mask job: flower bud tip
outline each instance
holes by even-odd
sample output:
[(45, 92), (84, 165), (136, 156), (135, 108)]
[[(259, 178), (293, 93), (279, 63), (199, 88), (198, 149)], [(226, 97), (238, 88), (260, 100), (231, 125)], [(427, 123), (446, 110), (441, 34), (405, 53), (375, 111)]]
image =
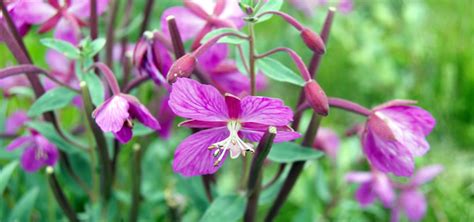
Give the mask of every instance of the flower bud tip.
[(306, 82), (304, 89), (306, 96), (307, 100), (315, 112), (323, 116), (327, 116), (329, 111), (329, 106), (328, 99), (324, 91), (323, 90), (316, 81), (312, 80)]
[(326, 50), (324, 41), (322, 39), (318, 34), (311, 30), (307, 28), (305, 28), (301, 31), (300, 35), (307, 47), (311, 49), (314, 52), (320, 54), (324, 54)]
[(167, 79), (169, 83), (174, 83), (178, 77), (189, 77), (193, 71), (196, 65), (197, 60), (195, 56), (191, 54), (186, 54), (174, 62), (171, 67), (167, 75)]

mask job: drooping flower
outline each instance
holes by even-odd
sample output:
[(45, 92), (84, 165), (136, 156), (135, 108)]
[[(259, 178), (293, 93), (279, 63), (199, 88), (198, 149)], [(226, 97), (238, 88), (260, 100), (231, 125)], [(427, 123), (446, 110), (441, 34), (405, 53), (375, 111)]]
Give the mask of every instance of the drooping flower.
[(431, 114), (423, 109), (412, 105), (414, 101), (394, 100), (373, 109), (368, 118), (362, 137), (363, 150), (366, 156), (373, 166), (379, 170), (386, 173), (390, 172), (398, 176), (409, 176), (413, 174), (414, 168), (414, 157), (421, 156), (425, 154), (429, 149), (429, 145), (425, 138), (431, 131), (435, 124), (435, 120)]
[(317, 149), (325, 152), (332, 160), (336, 160), (340, 144), (340, 140), (338, 136), (332, 129), (320, 127), (318, 130), (313, 146), (313, 147)]
[(47, 139), (37, 132), (31, 129), (31, 135), (18, 137), (9, 144), (6, 148), (7, 151), (12, 151), (21, 148), (25, 148), (21, 157), (21, 165), (24, 170), (28, 172), (34, 172), (45, 166), (54, 166), (58, 159), (59, 153), (55, 145), (49, 142)]
[(387, 207), (391, 207), (395, 197), (395, 192), (387, 175), (378, 171), (374, 170), (371, 172), (351, 172), (346, 175), (346, 181), (353, 183), (358, 183), (360, 185), (356, 192), (355, 197), (359, 204), (364, 207), (369, 205), (374, 202), (375, 198), (377, 198)]
[(196, 38), (198, 43), (209, 31), (215, 28), (221, 28), (225, 27), (238, 28), (242, 27), (244, 24), (243, 18), (244, 14), (241, 10), (238, 4), (238, 0), (184, 0), (184, 7), (182, 6), (172, 7), (164, 11), (161, 18), (161, 25), (163, 33), (167, 34), (169, 33), (167, 21), (168, 16), (174, 16), (176, 20), (183, 42), (192, 38)]
[[(19, 18), (30, 24), (41, 24), (39, 31), (41, 33), (55, 29), (54, 37), (63, 40), (67, 41), (73, 44), (77, 44), (81, 38), (80, 27), (86, 25), (86, 21), (90, 16), (90, 1), (78, 0), (64, 0), (66, 1), (52, 0), (46, 2), (40, 0), (36, 1), (21, 1), (18, 5), (16, 11)], [(97, 0), (97, 11), (98, 15), (102, 14), (107, 8), (109, 0)]]
[(5, 133), (8, 134), (14, 134), (18, 133), (19, 129), (24, 126), (24, 125), (28, 120), (29, 122), (29, 117), (28, 117), (26, 112), (22, 110), (18, 110), (10, 115), (6, 120), (5, 122), (6, 124), (5, 129)]
[[(235, 62), (232, 60), (228, 59), (229, 54), (228, 47), (224, 44), (216, 44), (211, 47), (204, 53), (198, 58), (199, 64), (210, 76), (213, 81), (224, 91), (235, 95), (239, 95), (248, 94), (250, 91), (250, 78), (246, 75), (242, 74), (238, 69)], [(267, 85), (267, 80), (263, 73), (258, 72), (256, 76), (256, 90), (264, 90)]]
[(400, 213), (404, 213), (410, 221), (414, 222), (419, 221), (423, 218), (426, 213), (427, 205), (425, 197), (423, 193), (419, 189), (420, 186), (430, 181), (440, 173), (443, 171), (443, 167), (440, 165), (431, 165), (418, 170), (416, 174), (411, 178), (410, 182), (406, 185), (401, 187), (401, 192), (396, 203), (392, 209), (391, 222), (399, 222)]
[(136, 97), (126, 94), (119, 93), (121, 94), (115, 94), (94, 110), (92, 114), (93, 118), (95, 118), (97, 125), (105, 132), (112, 132), (121, 143), (127, 143), (132, 138), (133, 134), (132, 130), (133, 126), (132, 119), (135, 119), (144, 125), (155, 130), (160, 130), (160, 125), (153, 115), (151, 115), (147, 108), (139, 102), (139, 101)]
[(204, 129), (186, 138), (176, 149), (173, 164), (174, 171), (186, 176), (192, 176), (215, 173), (221, 166), (229, 154), (231, 158), (236, 158), (241, 155), (245, 155), (247, 151), (254, 152), (254, 146), (243, 139), (253, 142), (259, 141), (262, 136), (269, 126), (276, 126), (278, 131), (274, 142), (290, 141), (301, 135), (287, 126), (294, 116), (291, 109), (283, 104), (281, 100), (272, 98), (253, 96), (246, 96), (241, 99), (230, 94), (221, 95), (217, 89), (209, 85), (204, 85), (194, 80), (185, 78), (179, 78), (172, 86), (169, 103), (170, 107), (176, 115), (190, 119), (179, 125), (194, 128), (200, 128)]

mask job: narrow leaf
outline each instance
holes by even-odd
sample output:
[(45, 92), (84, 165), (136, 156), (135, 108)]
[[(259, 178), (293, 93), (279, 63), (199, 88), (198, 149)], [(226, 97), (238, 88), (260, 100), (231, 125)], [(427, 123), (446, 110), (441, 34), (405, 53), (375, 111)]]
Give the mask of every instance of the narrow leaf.
[(11, 212), (10, 216), (8, 221), (29, 221), (29, 216), (33, 208), (39, 193), (39, 189), (40, 188), (36, 187), (32, 189), (21, 198), (15, 205), (15, 206)]
[(40, 42), (47, 47), (55, 50), (63, 54), (67, 57), (71, 59), (79, 59), (80, 57), (80, 50), (70, 43), (69, 42), (51, 38), (44, 38), (46, 39), (41, 39)]
[[(212, 31), (205, 35), (203, 39), (201, 41), (202, 44), (219, 35), (226, 33), (231, 33), (240, 34), (238, 35), (246, 36), (247, 35), (237, 30), (229, 28), (221, 28)], [(227, 37), (220, 38), (218, 41), (218, 43), (237, 44), (241, 44), (248, 41), (246, 39), (242, 39), (234, 36), (225, 36)]]
[(221, 196), (215, 199), (206, 211), (200, 221), (203, 222), (221, 222), (223, 221), (228, 222), (237, 221), (243, 216), (246, 205), (246, 200), (244, 197), (236, 195), (230, 195), (228, 196)]
[(28, 114), (30, 117), (37, 116), (45, 112), (54, 110), (62, 108), (70, 104), (73, 98), (76, 94), (75, 92), (68, 89), (64, 87), (58, 87), (48, 91), (44, 94), (37, 100), (33, 104), (29, 109)]
[(18, 164), (17, 160), (12, 162), (9, 163), (9, 164), (2, 168), (1, 172), (0, 173), (0, 195), (3, 194), (4, 191), (11, 177), (11, 176), (15, 169)]
[(275, 162), (283, 163), (287, 163), (297, 161), (302, 161), (311, 160), (319, 158), (323, 156), (323, 152), (310, 148), (304, 147), (298, 144), (289, 142), (282, 143), (274, 144), (267, 158)]
[[(256, 14), (257, 15), (269, 11), (279, 11), (281, 8), (283, 4), (283, 0), (270, 0), (272, 1), (267, 1), (260, 9)], [(257, 23), (265, 21), (271, 18), (273, 16), (270, 14), (268, 14), (263, 16), (258, 19)]]
[(297, 74), (287, 67), (279, 62), (279, 61), (269, 58), (262, 58), (257, 61), (257, 65), (260, 70), (267, 76), (272, 79), (282, 82), (286, 82), (300, 86), (304, 86), (304, 81), (301, 76)]
[(102, 50), (106, 43), (106, 40), (103, 38), (98, 38), (90, 43), (86, 49), (83, 49), (84, 55), (86, 57), (91, 58), (97, 54), (101, 50)]
[(65, 140), (59, 135), (57, 133), (52, 124), (46, 122), (32, 121), (27, 123), (27, 125), (31, 128), (35, 129), (37, 131), (60, 149), (70, 154), (76, 153), (77, 149), (75, 148)]

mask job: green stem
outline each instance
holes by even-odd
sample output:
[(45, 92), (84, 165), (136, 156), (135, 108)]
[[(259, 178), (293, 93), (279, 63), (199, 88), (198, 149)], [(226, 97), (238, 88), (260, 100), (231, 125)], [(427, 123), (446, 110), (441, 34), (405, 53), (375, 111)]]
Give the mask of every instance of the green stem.
[(130, 222), (134, 222), (138, 220), (139, 206), (141, 201), (139, 200), (141, 199), (140, 195), (141, 179), (142, 175), (141, 168), (141, 160), (143, 151), (140, 146), (141, 145), (135, 144), (133, 148), (133, 159), (131, 175), (132, 177), (132, 185), (131, 198), (132, 202), (131, 207), (129, 220)]
[(248, 40), (249, 44), (249, 60), (250, 80), (250, 94), (255, 96), (256, 92), (256, 84), (255, 63), (256, 59), (255, 50), (255, 42), (254, 25), (253, 23), (249, 23), (249, 36)]

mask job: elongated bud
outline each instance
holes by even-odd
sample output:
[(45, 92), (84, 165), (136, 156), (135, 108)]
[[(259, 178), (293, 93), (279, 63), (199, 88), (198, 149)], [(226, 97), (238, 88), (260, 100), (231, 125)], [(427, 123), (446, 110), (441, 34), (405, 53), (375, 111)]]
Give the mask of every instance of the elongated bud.
[(329, 108), (328, 99), (324, 91), (323, 90), (316, 81), (312, 80), (306, 82), (304, 89), (307, 100), (315, 112), (323, 116), (327, 116), (329, 111)]
[(186, 54), (174, 62), (171, 67), (167, 75), (167, 79), (170, 84), (174, 83), (178, 77), (185, 77), (185, 78), (189, 77), (192, 73), (195, 67), (197, 62), (196, 57), (192, 54)]
[(305, 28), (301, 31), (300, 35), (303, 40), (307, 46), (309, 48), (314, 52), (320, 54), (324, 54), (326, 50), (324, 42), (320, 36), (318, 34), (311, 30), (307, 28)]

